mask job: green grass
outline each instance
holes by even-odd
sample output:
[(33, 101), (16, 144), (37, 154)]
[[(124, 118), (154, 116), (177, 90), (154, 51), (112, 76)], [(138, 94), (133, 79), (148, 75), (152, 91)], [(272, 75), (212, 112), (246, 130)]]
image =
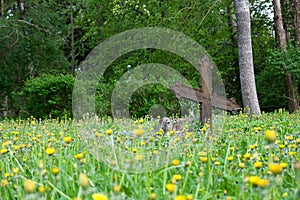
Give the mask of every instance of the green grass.
[[(274, 113), (266, 113), (259, 117), (251, 120), (244, 114), (225, 117), (222, 126), (216, 127), (211, 137), (205, 129), (188, 129), (194, 125), (190, 124), (181, 133), (163, 134), (152, 130), (157, 120), (146, 118), (141, 121), (119, 120), (113, 122), (108, 119), (99, 120), (88, 124), (83, 122), (79, 124), (69, 120), (46, 120), (43, 124), (33, 118), (25, 120), (4, 120), (0, 122), (0, 199), (72, 199), (76, 198), (87, 199), (93, 199), (93, 194), (99, 193), (104, 195), (109, 199), (141, 199), (150, 199), (151, 194), (158, 199), (197, 199), (297, 199), (300, 175), (299, 151), (300, 141), (300, 112), (290, 115), (282, 110)], [(264, 134), (267, 130), (273, 130), (277, 133), (275, 143), (269, 143)], [(268, 168), (271, 163), (280, 164), (278, 174)], [(49, 146), (55, 150), (54, 154), (48, 155), (46, 151)], [(143, 134), (139, 136), (133, 134), (137, 130), (143, 130)], [(79, 179), (80, 174), (85, 174), (88, 178), (88, 182), (83, 178)], [(261, 162), (261, 167), (255, 168), (254, 162)], [(56, 168), (60, 171), (55, 175), (52, 168)], [(71, 137), (71, 141), (67, 143), (67, 137)], [(114, 144), (116, 148), (112, 148), (109, 144)], [(160, 159), (158, 155), (167, 155)], [(143, 171), (143, 173), (132, 173), (137, 171)], [(118, 167), (124, 170), (119, 172)], [(87, 133), (81, 132), (88, 129)], [(171, 184), (167, 189), (166, 184)], [(108, 134), (110, 129), (112, 134)]]

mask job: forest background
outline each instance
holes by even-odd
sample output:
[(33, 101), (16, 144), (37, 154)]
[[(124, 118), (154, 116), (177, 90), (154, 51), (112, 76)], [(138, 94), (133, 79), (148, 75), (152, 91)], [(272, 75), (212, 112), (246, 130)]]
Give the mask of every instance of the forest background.
[[(27, 117), (32, 116), (39, 118), (67, 116), (72, 118), (72, 90), (76, 75), (80, 70), (80, 64), (95, 47), (106, 39), (116, 34), (130, 29), (155, 26), (168, 28), (184, 33), (196, 41), (205, 48), (212, 57), (221, 74), (226, 89), (227, 97), (235, 97), (238, 103), (242, 105), (236, 26), (236, 20), (234, 4), (232, 0), (217, 1), (213, 0), (202, 1), (196, 0), (125, 0), (102, 1), (96, 0), (1, 0), (0, 11), (0, 117)], [(294, 112), (299, 106), (300, 82), (300, 11), (299, 0), (281, 0), (281, 6), (282, 16), (287, 44), (285, 51), (279, 48), (278, 34), (276, 30), (276, 16), (272, 2), (265, 0), (250, 0), (252, 44), (256, 85), (261, 110), (268, 112), (281, 108)], [(96, 95), (96, 110), (99, 115), (111, 115), (111, 105), (110, 100), (113, 89), (122, 75), (131, 69), (143, 63), (159, 63), (171, 66), (185, 77), (196, 88), (199, 83), (199, 73), (188, 63), (182, 58), (174, 54), (156, 49), (141, 49), (122, 56), (112, 63), (98, 83)], [(179, 103), (175, 96), (169, 89), (157, 84), (140, 87), (132, 96), (130, 106), (131, 115), (140, 117), (148, 113), (152, 105), (161, 104), (166, 110), (168, 115), (179, 114)]]

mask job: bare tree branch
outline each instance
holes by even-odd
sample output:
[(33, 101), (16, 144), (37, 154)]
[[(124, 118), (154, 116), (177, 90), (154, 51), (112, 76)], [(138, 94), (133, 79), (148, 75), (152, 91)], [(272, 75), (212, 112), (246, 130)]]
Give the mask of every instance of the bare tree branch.
[(37, 25), (24, 20), (18, 19), (20, 20), (10, 20), (13, 21), (24, 23), (28, 25), (32, 26), (41, 31), (43, 31), (47, 33), (51, 34), (48, 30), (41, 28)]

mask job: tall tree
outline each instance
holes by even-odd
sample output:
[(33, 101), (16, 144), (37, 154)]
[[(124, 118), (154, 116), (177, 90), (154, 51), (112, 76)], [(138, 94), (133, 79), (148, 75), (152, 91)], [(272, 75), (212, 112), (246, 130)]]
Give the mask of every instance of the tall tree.
[[(276, 34), (278, 38), (278, 44), (281, 51), (286, 51), (287, 43), (286, 31), (284, 28), (283, 20), (282, 16), (281, 5), (280, 0), (273, 0), (274, 12), (275, 29), (277, 34)], [(291, 72), (287, 71), (285, 71), (284, 80), (285, 94), (288, 101), (288, 109), (290, 113), (293, 113), (297, 108), (297, 101), (295, 97), (295, 92), (293, 88), (293, 76)]]
[(300, 5), (299, 0), (294, 0), (294, 24), (295, 28), (296, 36), (297, 43), (300, 49)]
[(242, 97), (244, 108), (250, 109), (250, 114), (260, 115), (260, 109), (257, 95), (256, 88), (254, 73), (253, 58), (252, 49), (251, 32), (250, 21), (250, 17), (249, 0), (235, 0), (236, 13), (237, 21), (238, 48), (239, 54), (240, 78), (241, 83)]

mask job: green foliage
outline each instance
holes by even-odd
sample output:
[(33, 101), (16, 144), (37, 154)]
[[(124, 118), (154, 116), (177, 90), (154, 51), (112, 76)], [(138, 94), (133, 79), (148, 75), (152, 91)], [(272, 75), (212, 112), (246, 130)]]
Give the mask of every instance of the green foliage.
[(72, 91), (74, 82), (74, 78), (70, 75), (45, 75), (27, 80), (21, 92), (17, 94), (25, 100), (25, 104), (21, 111), (20, 116), (33, 116), (37, 118), (46, 118), (50, 116), (54, 118), (64, 116), (71, 117), (71, 103)]
[(293, 77), (295, 83), (300, 80), (300, 49), (297, 47), (289, 46), (286, 51), (281, 51), (280, 49), (276, 49), (269, 51), (269, 55), (266, 59), (265, 67), (257, 77), (257, 82), (259, 98), (262, 109), (269, 111), (282, 107), (282, 108), (286, 107), (286, 100), (284, 93), (284, 76), (286, 72), (292, 73)]

